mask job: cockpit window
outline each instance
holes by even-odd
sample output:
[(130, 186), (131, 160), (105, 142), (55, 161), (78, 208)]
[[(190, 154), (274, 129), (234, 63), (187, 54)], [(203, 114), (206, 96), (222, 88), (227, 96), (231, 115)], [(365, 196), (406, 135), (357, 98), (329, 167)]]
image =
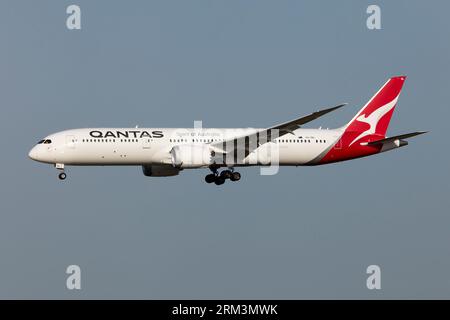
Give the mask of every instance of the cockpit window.
[(41, 140), (36, 144), (50, 144), (53, 142), (49, 139), (44, 139), (46, 140)]

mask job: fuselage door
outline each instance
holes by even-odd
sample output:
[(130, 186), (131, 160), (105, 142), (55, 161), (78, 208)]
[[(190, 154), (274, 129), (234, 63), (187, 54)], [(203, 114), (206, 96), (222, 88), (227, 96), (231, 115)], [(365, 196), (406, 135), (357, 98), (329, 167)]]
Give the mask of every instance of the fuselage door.
[(341, 150), (342, 148), (342, 141), (341, 136), (336, 143), (334, 147), (335, 150)]
[(147, 137), (143, 137), (145, 138), (142, 138), (142, 145), (143, 149), (151, 149), (151, 141), (152, 139)]
[(72, 149), (75, 148), (75, 136), (71, 135), (67, 135), (66, 138), (66, 145), (67, 147)]

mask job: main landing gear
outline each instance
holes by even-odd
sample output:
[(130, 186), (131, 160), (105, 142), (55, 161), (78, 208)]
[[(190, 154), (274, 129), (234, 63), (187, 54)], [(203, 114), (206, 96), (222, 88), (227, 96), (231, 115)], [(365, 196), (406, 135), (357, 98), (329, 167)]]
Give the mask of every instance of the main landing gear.
[(65, 180), (67, 176), (65, 172), (64, 171), (64, 164), (57, 163), (56, 165), (55, 163), (55, 168), (61, 171), (58, 175), (58, 178), (61, 180)]
[(209, 174), (205, 176), (205, 181), (208, 183), (213, 183), (213, 182), (217, 185), (221, 185), (225, 183), (226, 179), (228, 179), (232, 181), (239, 181), (241, 177), (241, 175), (239, 172), (235, 172), (233, 169), (229, 170), (230, 169), (223, 170), (219, 175), (219, 173), (217, 169), (212, 167), (210, 168), (213, 173)]

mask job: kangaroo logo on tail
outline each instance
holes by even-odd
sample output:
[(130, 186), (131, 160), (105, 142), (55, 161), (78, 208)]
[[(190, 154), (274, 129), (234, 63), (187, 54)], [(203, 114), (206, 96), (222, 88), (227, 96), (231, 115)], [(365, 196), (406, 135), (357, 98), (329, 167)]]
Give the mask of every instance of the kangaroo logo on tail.
[(349, 139), (351, 142), (346, 146), (350, 147), (356, 142), (367, 136), (374, 135), (385, 137), (388, 126), (396, 105), (406, 76), (399, 76), (389, 79), (381, 88), (345, 127), (345, 133), (348, 134)]
[(383, 106), (379, 108), (373, 112), (368, 116), (365, 114), (361, 115), (356, 118), (356, 121), (367, 123), (370, 127), (355, 138), (352, 141), (349, 145), (350, 146), (356, 141), (366, 136), (371, 135), (376, 133), (376, 128), (378, 123), (381, 118), (394, 108), (398, 99), (398, 95), (394, 100)]

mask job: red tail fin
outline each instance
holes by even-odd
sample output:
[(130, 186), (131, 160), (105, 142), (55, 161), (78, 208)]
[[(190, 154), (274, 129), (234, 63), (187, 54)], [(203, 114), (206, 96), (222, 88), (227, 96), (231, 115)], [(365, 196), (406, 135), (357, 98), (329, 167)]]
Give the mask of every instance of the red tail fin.
[(345, 127), (345, 130), (339, 139), (335, 144), (325, 155), (319, 162), (321, 164), (346, 160), (375, 154), (381, 151), (382, 145), (370, 145), (364, 142), (377, 141), (385, 138), (385, 135), (406, 77), (404, 76), (398, 76), (388, 80), (383, 86), (355, 116)]
[(345, 131), (347, 138), (348, 147), (349, 146), (365, 137), (373, 135), (385, 137), (386, 132), (393, 113), (403, 85), (406, 78), (406, 76), (398, 76), (389, 79), (383, 86), (369, 101), (346, 126)]

